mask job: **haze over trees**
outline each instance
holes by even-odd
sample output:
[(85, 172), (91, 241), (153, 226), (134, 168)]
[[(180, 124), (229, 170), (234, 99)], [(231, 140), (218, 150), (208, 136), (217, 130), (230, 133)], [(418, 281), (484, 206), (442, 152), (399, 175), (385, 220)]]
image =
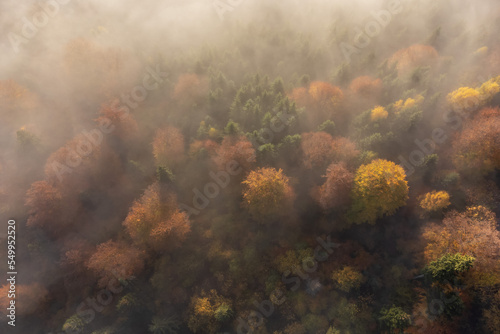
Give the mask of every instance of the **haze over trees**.
[(323, 334), (409, 333), (441, 334), (500, 333), (500, 43), (500, 7), (495, 0), (329, 1), (264, 1), (195, 0), (99, 1), (0, 1), (2, 61), (0, 65), (0, 197), (0, 270), (9, 273), (8, 261), (13, 260), (13, 238), (5, 238), (8, 219), (16, 220), (16, 326), (9, 325), (11, 284), (7, 281), (0, 283), (0, 333), (61, 334), (182, 334), (186, 333)]

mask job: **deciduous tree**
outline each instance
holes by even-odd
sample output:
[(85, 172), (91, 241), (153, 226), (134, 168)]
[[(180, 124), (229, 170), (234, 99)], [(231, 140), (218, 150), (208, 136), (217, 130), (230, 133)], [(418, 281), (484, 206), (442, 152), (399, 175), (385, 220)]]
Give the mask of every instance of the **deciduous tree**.
[(267, 217), (285, 213), (287, 209), (290, 209), (295, 197), (294, 191), (290, 185), (288, 177), (284, 175), (282, 170), (277, 170), (273, 168), (261, 168), (250, 172), (246, 179), (242, 182), (244, 186), (243, 195), (243, 204), (249, 209), (250, 213), (256, 217)]
[(403, 168), (390, 161), (378, 159), (366, 165), (363, 165), (357, 170), (354, 181), (354, 186), (352, 194), (353, 201), (352, 214), (352, 221), (359, 223), (364, 222), (375, 223), (376, 219), (383, 216), (392, 214), (400, 207), (405, 205), (408, 198), (408, 192), (409, 190), (406, 179), (406, 175)]

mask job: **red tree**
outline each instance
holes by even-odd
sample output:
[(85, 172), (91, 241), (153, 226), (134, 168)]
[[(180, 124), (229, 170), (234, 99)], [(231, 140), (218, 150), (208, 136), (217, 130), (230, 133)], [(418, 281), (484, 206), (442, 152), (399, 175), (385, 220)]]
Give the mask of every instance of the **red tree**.
[(99, 282), (98, 284), (101, 288), (107, 286), (112, 279), (127, 279), (140, 273), (144, 267), (144, 254), (139, 250), (130, 245), (123, 242), (117, 242), (110, 240), (97, 246), (96, 250), (87, 262), (87, 268), (93, 272), (99, 277)]
[(216, 149), (213, 160), (219, 170), (226, 170), (229, 162), (234, 161), (245, 171), (249, 171), (256, 160), (256, 154), (254, 149), (252, 143), (242, 136), (241, 137), (235, 136), (226, 136), (221, 143)]
[(316, 200), (324, 210), (328, 210), (348, 205), (350, 201), (350, 197), (349, 196), (353, 185), (354, 175), (346, 167), (344, 163), (332, 164), (328, 167), (325, 177), (326, 179), (324, 184), (319, 188)]

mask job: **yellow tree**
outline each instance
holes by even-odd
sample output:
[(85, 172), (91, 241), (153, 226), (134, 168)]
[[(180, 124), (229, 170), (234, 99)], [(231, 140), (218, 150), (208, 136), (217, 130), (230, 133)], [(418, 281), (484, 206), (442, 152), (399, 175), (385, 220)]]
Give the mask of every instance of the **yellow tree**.
[(380, 106), (376, 106), (375, 108), (371, 110), (371, 121), (379, 121), (387, 118), (388, 117), (388, 113), (386, 109), (384, 107)]
[(403, 168), (390, 161), (381, 159), (377, 159), (366, 165), (363, 165), (357, 170), (354, 181), (354, 187), (352, 193), (353, 203), (351, 220), (357, 223), (367, 222), (373, 225), (377, 218), (387, 215), (393, 214), (398, 208), (405, 205), (408, 198), (408, 192), (409, 190), (406, 179), (406, 175)]
[(200, 295), (192, 297), (191, 302), (189, 307), (190, 311), (190, 315), (188, 321), (188, 326), (191, 331), (195, 333), (216, 333), (222, 324), (232, 318), (233, 314), (230, 302), (226, 299), (218, 294), (215, 290), (211, 290), (208, 294), (203, 290)]
[(350, 290), (359, 288), (364, 281), (364, 277), (362, 273), (351, 267), (347, 266), (342, 269), (336, 271), (332, 274), (332, 278), (336, 285), (339, 289), (345, 292), (349, 292)]
[(285, 212), (287, 208), (290, 208), (295, 197), (294, 191), (289, 184), (289, 179), (284, 175), (282, 170), (277, 170), (273, 168), (261, 168), (254, 171), (250, 172), (246, 179), (241, 183), (244, 185), (243, 198), (243, 203), (248, 209), (250, 213), (256, 217), (260, 217), (273, 216)]
[(427, 212), (433, 212), (442, 210), (451, 205), (450, 198), (449, 194), (445, 191), (432, 191), (420, 197), (420, 207)]

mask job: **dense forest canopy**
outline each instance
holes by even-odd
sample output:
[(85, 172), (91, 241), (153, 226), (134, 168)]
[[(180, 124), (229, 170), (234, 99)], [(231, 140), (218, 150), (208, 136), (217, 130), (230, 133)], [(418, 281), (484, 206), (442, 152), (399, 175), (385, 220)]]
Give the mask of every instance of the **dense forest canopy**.
[[(453, 333), (500, 333), (500, 40), (500, 4), (495, 0), (357, 0), (353, 1), (175, 0), (156, 1), (7, 0), (0, 2), (1, 49), (0, 76), (0, 269), (6, 274), (14, 270), (9, 261), (15, 261), (16, 279), (0, 283), (0, 333), (42, 334), (233, 333), (278, 334)], [(13, 220), (15, 227), (15, 243), (6, 234)], [(15, 300), (15, 315), (8, 309)]]

